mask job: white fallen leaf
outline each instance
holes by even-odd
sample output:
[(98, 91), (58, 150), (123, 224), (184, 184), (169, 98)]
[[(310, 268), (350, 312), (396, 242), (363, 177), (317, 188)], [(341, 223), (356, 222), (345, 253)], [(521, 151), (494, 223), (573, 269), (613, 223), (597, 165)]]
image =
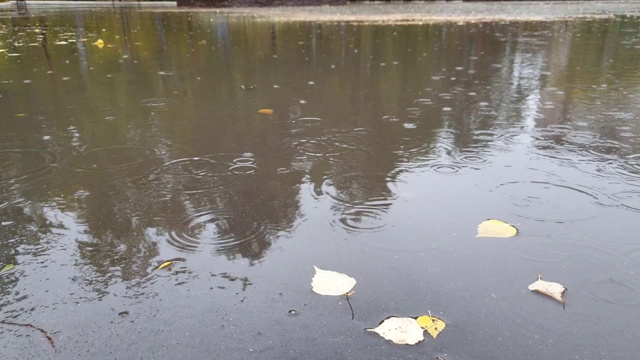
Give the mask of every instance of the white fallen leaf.
[(384, 338), (393, 342), (396, 344), (400, 344), (413, 345), (424, 340), (424, 331), (416, 319), (405, 317), (391, 317), (384, 320), (378, 327), (366, 330), (378, 334)]
[(503, 238), (515, 236), (518, 232), (517, 228), (507, 223), (500, 220), (494, 219), (489, 219), (478, 225), (477, 232), (477, 237), (488, 237)]
[(566, 300), (562, 298), (563, 293), (567, 290), (565, 286), (555, 282), (550, 282), (542, 280), (540, 272), (537, 281), (528, 286), (528, 290), (535, 291), (544, 294), (551, 297), (560, 302), (564, 305)]
[(313, 291), (322, 295), (329, 295), (334, 296), (347, 295), (356, 284), (356, 280), (353, 278), (345, 274), (333, 271), (318, 269), (320, 268), (314, 266), (316, 272), (311, 283)]

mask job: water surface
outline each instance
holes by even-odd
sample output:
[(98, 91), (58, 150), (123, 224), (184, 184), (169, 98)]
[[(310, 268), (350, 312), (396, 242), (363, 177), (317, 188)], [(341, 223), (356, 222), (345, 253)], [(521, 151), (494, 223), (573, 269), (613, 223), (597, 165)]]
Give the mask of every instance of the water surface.
[[(0, 323), (1, 352), (10, 358), (92, 358), (359, 359), (518, 359), (636, 359), (640, 354), (636, 339), (640, 296), (640, 245), (638, 241), (640, 202), (640, 83), (638, 18), (622, 17), (545, 21), (450, 22), (426, 24), (381, 24), (272, 21), (222, 13), (115, 8), (7, 13), (0, 22), (0, 264), (16, 264), (16, 268), (0, 275), (0, 320), (32, 324), (48, 331), (55, 340), (56, 352), (36, 330)], [(364, 330), (388, 316), (419, 316), (431, 311), (449, 324), (439, 337), (412, 347), (394, 345)], [(359, 281), (351, 298), (355, 321), (344, 299), (316, 295), (309, 289), (314, 266), (347, 273)], [(521, 234), (511, 239), (476, 239), (476, 226), (489, 217), (515, 223)], [(539, 273), (568, 287), (566, 307), (526, 289)], [(169, 268), (153, 270), (168, 259), (180, 259)]]

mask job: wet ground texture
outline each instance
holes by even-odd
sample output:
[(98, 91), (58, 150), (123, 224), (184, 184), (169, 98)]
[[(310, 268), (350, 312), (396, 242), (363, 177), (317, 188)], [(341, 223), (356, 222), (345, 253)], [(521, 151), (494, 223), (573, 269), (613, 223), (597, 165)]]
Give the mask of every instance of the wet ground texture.
[[(640, 298), (640, 126), (640, 38), (637, 2), (523, 3), (358, 4), (341, 7), (205, 10), (176, 9), (175, 5), (26, 3), (27, 7), (0, 4), (0, 270), (0, 351), (5, 358), (38, 359), (210, 359), (637, 359), (640, 355), (636, 337)], [(448, 324), (438, 337), (413, 346), (393, 344), (366, 330), (390, 316), (415, 316), (436, 315)], [(314, 266), (351, 275), (357, 282), (349, 298), (317, 295), (311, 288)], [(490, 217), (508, 221), (520, 230), (514, 238), (476, 238), (477, 225)], [(528, 289), (542, 271), (544, 279), (566, 285), (566, 306)]]

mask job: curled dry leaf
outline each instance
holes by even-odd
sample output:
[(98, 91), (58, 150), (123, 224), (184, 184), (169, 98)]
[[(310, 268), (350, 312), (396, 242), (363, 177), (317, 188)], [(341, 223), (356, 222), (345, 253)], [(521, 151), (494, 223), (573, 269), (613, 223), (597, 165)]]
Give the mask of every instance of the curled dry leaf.
[(424, 339), (424, 331), (416, 319), (405, 317), (391, 317), (386, 319), (376, 328), (366, 329), (368, 331), (376, 333), (386, 339), (391, 341), (396, 344), (407, 345), (413, 345), (418, 343)]
[(258, 112), (260, 114), (268, 115), (272, 115), (274, 112), (274, 110), (266, 108), (262, 108), (264, 109), (259, 109)]
[(311, 283), (313, 291), (319, 294), (324, 295), (338, 296), (343, 295), (349, 295), (349, 293), (356, 284), (356, 280), (348, 275), (334, 271), (324, 270), (314, 266), (316, 272)]
[(518, 229), (512, 225), (500, 220), (494, 219), (489, 219), (478, 225), (477, 232), (477, 237), (486, 237), (505, 238), (514, 236), (518, 233)]
[(424, 315), (417, 318), (417, 321), (420, 327), (425, 330), (435, 339), (441, 331), (445, 328), (446, 324), (444, 321), (434, 316), (428, 315)]
[(568, 289), (564, 286), (555, 282), (550, 282), (542, 280), (540, 272), (537, 281), (528, 286), (529, 290), (541, 293), (551, 297), (560, 302), (564, 305), (566, 300), (562, 298), (563, 293)]

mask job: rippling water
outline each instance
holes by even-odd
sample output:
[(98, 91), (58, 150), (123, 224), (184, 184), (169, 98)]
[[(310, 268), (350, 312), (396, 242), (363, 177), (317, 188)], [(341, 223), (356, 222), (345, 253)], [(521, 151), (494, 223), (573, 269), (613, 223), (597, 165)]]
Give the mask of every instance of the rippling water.
[[(55, 340), (55, 353), (38, 331), (0, 323), (0, 340), (7, 358), (192, 358), (329, 359), (333, 358), (444, 359), (636, 359), (640, 354), (635, 337), (640, 299), (640, 225), (640, 112), (639, 21), (633, 17), (608, 17), (589, 20), (521, 21), (400, 24), (281, 22), (200, 11), (164, 12), (117, 8), (11, 14), (0, 19), (0, 267), (15, 263), (14, 269), (0, 275), (0, 320), (32, 324), (48, 331)], [(390, 315), (414, 316), (435, 313), (449, 324), (439, 337), (414, 347), (395, 346), (362, 331)], [(317, 296), (309, 290), (314, 265), (350, 274), (357, 279), (356, 293), (350, 297), (356, 316), (353, 322), (343, 300)], [(516, 224), (521, 233), (513, 239), (475, 239), (476, 225), (490, 217)], [(526, 289), (539, 273), (568, 287), (566, 308)], [(167, 267), (156, 269), (170, 259), (181, 259)]]

